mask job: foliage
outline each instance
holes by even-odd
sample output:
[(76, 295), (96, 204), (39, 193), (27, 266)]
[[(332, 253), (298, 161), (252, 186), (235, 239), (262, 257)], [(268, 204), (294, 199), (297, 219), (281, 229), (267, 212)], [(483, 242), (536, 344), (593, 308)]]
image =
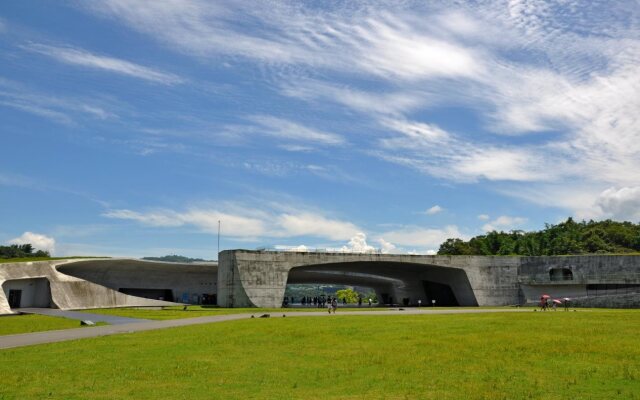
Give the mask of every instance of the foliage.
[(467, 241), (456, 238), (447, 239), (440, 247), (438, 254), (443, 255), (522, 255), (527, 256), (562, 255), (625, 253), (640, 252), (640, 224), (634, 224), (630, 222), (618, 222), (609, 220), (601, 221), (575, 222), (571, 217), (565, 221), (556, 225), (546, 224), (544, 230), (533, 232), (514, 231), (508, 232), (491, 231), (484, 235), (477, 236)]
[(156, 261), (171, 262), (181, 263), (202, 262), (212, 261), (199, 258), (191, 258), (183, 256), (177, 255), (168, 255), (160, 257), (144, 257), (141, 259), (148, 260)]
[(2, 350), (0, 399), (113, 399), (123, 398), (148, 399), (171, 398), (208, 399), (504, 399), (638, 399), (640, 391), (640, 351), (637, 334), (640, 330), (640, 313), (636, 310), (612, 311), (595, 310), (587, 312), (535, 312), (450, 315), (341, 316), (250, 319), (110, 336)]
[(346, 300), (347, 303), (357, 303), (359, 298), (361, 295), (355, 291), (351, 288), (347, 288), (340, 290), (336, 291), (336, 297), (340, 300)]
[(36, 258), (45, 257), (50, 257), (49, 252), (41, 250), (34, 251), (34, 247), (30, 244), (24, 244), (20, 245), (14, 244), (7, 246), (0, 246), (0, 258), (23, 258), (38, 257)]

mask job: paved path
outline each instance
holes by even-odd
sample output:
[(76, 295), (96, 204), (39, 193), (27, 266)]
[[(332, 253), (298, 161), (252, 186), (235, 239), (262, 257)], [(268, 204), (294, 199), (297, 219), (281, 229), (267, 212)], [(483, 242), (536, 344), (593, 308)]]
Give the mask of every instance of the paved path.
[(57, 309), (45, 308), (21, 308), (16, 311), (28, 314), (37, 314), (79, 320), (89, 320), (95, 322), (105, 322), (111, 325), (116, 325), (136, 323), (148, 321), (148, 320), (109, 315), (95, 314), (73, 311), (66, 311)]
[[(0, 336), (0, 349), (19, 347), (47, 343), (58, 342), (118, 334), (202, 324), (212, 323), (235, 320), (248, 319), (252, 317), (260, 317), (261, 313), (236, 314), (158, 321), (149, 321), (110, 326), (102, 326), (21, 334)], [(415, 309), (376, 311), (349, 311), (341, 312), (338, 308), (338, 313), (330, 315), (326, 312), (270, 312), (270, 317), (327, 317), (338, 318), (342, 316), (365, 315), (370, 316), (432, 314), (457, 314), (480, 313), (513, 312), (531, 312), (531, 309), (518, 309), (514, 308), (504, 309), (475, 309), (427, 310)]]

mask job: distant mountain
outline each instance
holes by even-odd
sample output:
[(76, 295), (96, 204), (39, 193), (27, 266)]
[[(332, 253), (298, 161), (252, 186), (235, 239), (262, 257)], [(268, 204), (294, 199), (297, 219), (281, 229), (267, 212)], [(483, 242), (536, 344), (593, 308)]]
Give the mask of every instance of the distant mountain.
[(199, 258), (191, 258), (183, 256), (177, 255), (167, 255), (160, 257), (142, 257), (143, 260), (159, 261), (166, 262), (190, 263), (193, 262), (211, 262), (215, 260), (207, 260)]

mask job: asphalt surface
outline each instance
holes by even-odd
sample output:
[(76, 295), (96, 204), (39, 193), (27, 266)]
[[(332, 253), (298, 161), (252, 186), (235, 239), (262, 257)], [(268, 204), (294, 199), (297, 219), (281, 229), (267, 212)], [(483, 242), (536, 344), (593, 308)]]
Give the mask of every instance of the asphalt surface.
[[(144, 320), (144, 322), (138, 322), (116, 325), (91, 327), (10, 335), (0, 336), (0, 349), (4, 349), (48, 343), (58, 342), (136, 332), (185, 326), (254, 318), (259, 318), (263, 313), (244, 313), (237, 314), (157, 321)], [(530, 309), (509, 308), (505, 309), (473, 309), (429, 310), (413, 308), (404, 310), (397, 309), (381, 311), (346, 311), (341, 313), (339, 308), (337, 314), (329, 314), (325, 312), (269, 312), (270, 318), (295, 317), (323, 317), (338, 318), (342, 316), (365, 315), (370, 316), (432, 314), (458, 314), (481, 313), (512, 312), (531, 312)]]

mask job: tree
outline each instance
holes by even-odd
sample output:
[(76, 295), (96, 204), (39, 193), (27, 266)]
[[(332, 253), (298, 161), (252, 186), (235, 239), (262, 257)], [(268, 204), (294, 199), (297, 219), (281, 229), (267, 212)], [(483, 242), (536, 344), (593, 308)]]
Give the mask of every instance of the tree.
[(341, 300), (347, 299), (346, 300), (347, 303), (357, 303), (360, 295), (357, 292), (350, 288), (346, 288), (348, 289), (344, 289), (336, 291), (336, 297)]

